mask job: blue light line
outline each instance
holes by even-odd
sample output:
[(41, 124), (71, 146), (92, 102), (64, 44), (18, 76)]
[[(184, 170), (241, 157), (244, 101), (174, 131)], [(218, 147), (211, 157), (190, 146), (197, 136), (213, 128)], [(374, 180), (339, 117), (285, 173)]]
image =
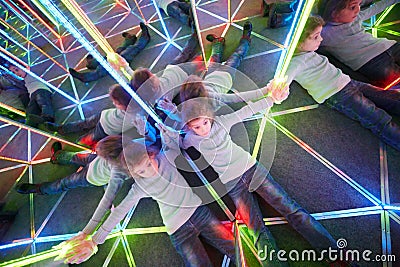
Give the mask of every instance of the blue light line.
[[(67, 18), (50, 0), (40, 0), (41, 3), (45, 5), (48, 9), (61, 23), (74, 37), (77, 41), (81, 43), (84, 48), (105, 68), (108, 72), (135, 100), (157, 123), (162, 123), (162, 122), (153, 109), (150, 107), (136, 94), (125, 80), (125, 79), (118, 74), (117, 71), (112, 68), (104, 58), (90, 43), (77, 29)], [(75, 104), (78, 101), (74, 100)]]

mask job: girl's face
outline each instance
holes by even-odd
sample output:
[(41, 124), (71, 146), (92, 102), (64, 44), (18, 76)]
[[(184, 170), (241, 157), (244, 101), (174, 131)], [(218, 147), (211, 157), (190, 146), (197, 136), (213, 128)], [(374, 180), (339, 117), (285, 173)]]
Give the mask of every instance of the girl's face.
[(9, 69), (9, 70), (17, 76), (23, 78), (27, 77), (26, 76), (26, 72), (21, 69), (18, 69), (20, 68), (14, 66), (10, 66)]
[(301, 52), (311, 52), (316, 51), (319, 47), (320, 44), (323, 39), (321, 36), (322, 26), (317, 26), (317, 28), (298, 46), (298, 50)]
[(360, 11), (360, 6), (362, 2), (362, 0), (352, 0), (347, 6), (346, 8), (339, 11), (337, 11), (333, 12), (332, 16), (332, 20), (333, 22), (342, 23), (349, 23), (353, 22), (356, 18)]
[(138, 175), (143, 178), (147, 178), (154, 177), (158, 175), (158, 162), (155, 158), (155, 156), (150, 156), (152, 157), (147, 157), (138, 165), (134, 168), (133, 169), (134, 173), (135, 173)]
[(201, 117), (191, 121), (188, 125), (191, 130), (196, 134), (200, 136), (204, 137), (208, 136), (211, 130), (212, 122), (210, 118), (206, 117)]

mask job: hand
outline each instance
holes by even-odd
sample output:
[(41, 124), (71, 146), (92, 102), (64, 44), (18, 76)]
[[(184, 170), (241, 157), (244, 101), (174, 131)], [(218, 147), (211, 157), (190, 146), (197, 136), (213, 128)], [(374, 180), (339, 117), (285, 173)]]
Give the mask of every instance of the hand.
[(122, 68), (129, 66), (129, 63), (122, 57), (118, 54), (117, 53), (113, 53), (108, 55), (107, 56), (107, 60), (108, 62), (113, 68), (114, 69), (118, 71)]
[(87, 260), (98, 251), (97, 244), (96, 244), (91, 240), (83, 240), (77, 245), (68, 250), (65, 255), (65, 259), (64, 263), (73, 264), (79, 264)]
[(179, 140), (179, 132), (175, 130), (170, 127), (163, 124), (156, 123), (156, 127), (160, 130), (161, 137), (164, 143), (168, 144), (169, 143), (174, 140), (177, 144), (178, 143), (177, 140)]
[(159, 109), (168, 114), (176, 111), (176, 105), (169, 100), (167, 99), (162, 99), (157, 102), (158, 109)]
[(267, 93), (268, 91), (267, 96), (271, 97), (275, 104), (279, 104), (287, 98), (289, 94), (289, 85), (286, 83), (287, 77), (286, 75), (284, 78), (275, 78), (269, 82), (267, 86), (266, 85)]
[(143, 136), (146, 134), (146, 123), (147, 121), (145, 117), (141, 114), (136, 114), (136, 116), (134, 117), (132, 122), (133, 124), (136, 128), (139, 134)]
[(88, 236), (86, 233), (80, 232), (78, 234), (71, 238), (55, 246), (52, 247), (58, 249), (63, 249), (63, 247), (71, 246), (72, 247), (79, 243), (80, 242), (88, 238)]

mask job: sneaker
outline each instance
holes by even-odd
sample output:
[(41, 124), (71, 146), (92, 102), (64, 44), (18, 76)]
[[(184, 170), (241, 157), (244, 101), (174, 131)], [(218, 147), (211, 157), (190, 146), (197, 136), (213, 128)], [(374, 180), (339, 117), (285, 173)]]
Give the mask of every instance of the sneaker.
[(223, 37), (218, 37), (217, 35), (213, 34), (208, 34), (206, 37), (206, 39), (210, 42), (215, 43), (219, 42), (223, 43), (225, 42), (225, 38)]
[(79, 73), (79, 72), (72, 68), (69, 68), (68, 70), (71, 75), (72, 76), (77, 79), (83, 82), (84, 82), (84, 79), (83, 74)]
[(243, 33), (242, 38), (250, 39), (251, 37), (252, 27), (252, 23), (250, 21), (246, 21), (243, 27)]
[(51, 147), (51, 155), (53, 156), (57, 151), (62, 150), (62, 146), (61, 142), (57, 141), (53, 143)]
[(142, 22), (140, 22), (140, 27), (142, 31), (142, 36), (144, 36), (148, 38), (149, 39), (150, 39), (150, 35), (148, 29), (148, 27)]
[(93, 56), (89, 54), (86, 58), (86, 66), (88, 69), (95, 70), (99, 65), (98, 61), (96, 59), (95, 60)]
[(36, 184), (24, 183), (23, 184), (17, 185), (16, 189), (18, 193), (23, 194), (30, 194), (32, 193), (41, 194), (40, 189), (40, 184)]

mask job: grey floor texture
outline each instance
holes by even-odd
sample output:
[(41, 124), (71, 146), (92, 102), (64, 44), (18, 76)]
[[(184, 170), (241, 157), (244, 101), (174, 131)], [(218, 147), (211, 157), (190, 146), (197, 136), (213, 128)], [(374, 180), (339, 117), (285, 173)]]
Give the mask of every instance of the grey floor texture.
[[(348, 249), (363, 251), (372, 250), (371, 258), (376, 255), (395, 256), (396, 262), (359, 261), (360, 266), (400, 266), (400, 163), (400, 152), (386, 145), (358, 123), (324, 105), (318, 105), (297, 83), (290, 85), (290, 96), (285, 102), (272, 108), (274, 126), (268, 121), (261, 148), (260, 161), (270, 168), (271, 174), (293, 198), (323, 224), (335, 239), (345, 239)], [(2, 204), (1, 214), (16, 214), (14, 220), (0, 236), (0, 266), (11, 266), (11, 261), (46, 251), (82, 229), (90, 218), (104, 192), (102, 187), (74, 189), (59, 195), (21, 195), (14, 190), (17, 183), (52, 181), (70, 174), (77, 169), (49, 163), (50, 148), (55, 139), (44, 136), (45, 132), (22, 128), (23, 124), (10, 122), (0, 117), (0, 200)], [(62, 123), (89, 116), (113, 105), (107, 95), (109, 86), (116, 82), (109, 76), (95, 82), (84, 83), (72, 78), (66, 70), (69, 66), (82, 70), (87, 52), (62, 26), (57, 29), (63, 38), (57, 38), (33, 19), (32, 25), (37, 28), (23, 27), (25, 23), (10, 10), (5, 22), (20, 28), (22, 37), (10, 28), (6, 29), (10, 36), (30, 49), (28, 54), (15, 44), (8, 50), (31, 66), (31, 70), (67, 94), (68, 98), (55, 91), (52, 103), (56, 109), (56, 121)], [(224, 60), (230, 55), (238, 44), (244, 22), (249, 19), (253, 24), (252, 43), (248, 54), (238, 70), (258, 87), (265, 86), (274, 75), (290, 27), (271, 29), (266, 28), (267, 18), (261, 16), (261, 1), (250, 0), (240, 1), (231, 1), (231, 12), (227, 11), (227, 1), (197, 1), (198, 24), (203, 38), (206, 55), (210, 54), (211, 46), (204, 38), (209, 32), (226, 37)], [(163, 21), (158, 17), (152, 1), (148, 0), (139, 1), (137, 7), (134, 1), (86, 1), (77, 1), (114, 49), (122, 39), (121, 32), (126, 31), (138, 33), (140, 21), (146, 21), (150, 30), (151, 41), (131, 64), (131, 68), (147, 67), (155, 73), (163, 70), (180, 51), (191, 33), (191, 29), (162, 13)], [(174, 249), (166, 233), (158, 230), (162, 222), (156, 202), (150, 199), (142, 199), (125, 227), (137, 232), (111, 238), (101, 245), (97, 254), (79, 266), (180, 266), (184, 263)], [(259, 199), (265, 220), (274, 236), (280, 249), (301, 251), (312, 249), (305, 239), (286, 223), (274, 209)], [(238, 131), (232, 130), (233, 139), (240, 144), (248, 144), (246, 149), (252, 152), (261, 119), (244, 122), (246, 137)], [(389, 22), (399, 20), (397, 6), (382, 23), (377, 35), (398, 40), (400, 38), (388, 30), (398, 31), (398, 25)], [(214, 248), (205, 245), (215, 266), (229, 266)], [(289, 266), (330, 266), (324, 262), (289, 260)], [(25, 266), (66, 266), (62, 261), (53, 261), (53, 257)], [(54, 1), (89, 40), (93, 41), (59, 1)], [(225, 222), (227, 218), (215, 202), (208, 206)], [(116, 206), (131, 186), (128, 180), (115, 201)], [(247, 247), (245, 251), (249, 256), (248, 266), (258, 266)], [(275, 150), (262, 150), (272, 138), (276, 145)], [(223, 197), (231, 211), (235, 211), (234, 206), (228, 197)], [(79, 152), (77, 147), (63, 143), (64, 148)], [(229, 12), (234, 22), (228, 27), (226, 22)], [(77, 136), (61, 136), (73, 143)], [(10, 8), (5, 1), (1, 5), (2, 12)], [(171, 37), (167, 40), (162, 21)], [(237, 79), (238, 87), (245, 80)], [(253, 88), (240, 88), (245, 91)]]

